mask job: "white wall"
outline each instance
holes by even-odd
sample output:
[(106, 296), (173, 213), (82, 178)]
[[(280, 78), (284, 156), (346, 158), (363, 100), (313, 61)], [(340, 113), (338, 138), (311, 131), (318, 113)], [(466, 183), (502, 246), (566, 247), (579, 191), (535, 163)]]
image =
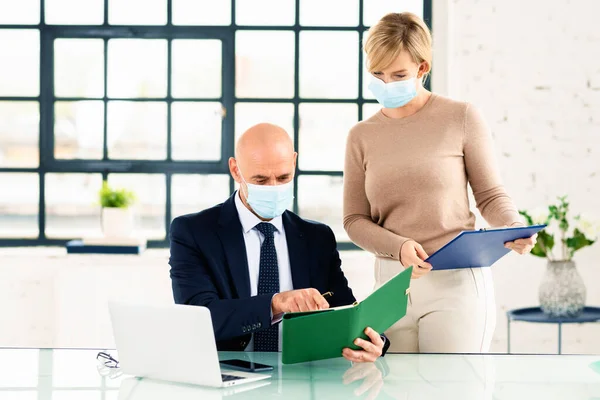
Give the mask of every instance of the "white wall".
[[(433, 89), (452, 97), (471, 102), (482, 109), (494, 135), (499, 162), (506, 187), (519, 208), (531, 208), (546, 204), (560, 195), (568, 194), (574, 211), (581, 212), (600, 218), (600, 91), (600, 30), (597, 25), (600, 3), (596, 0), (497, 0), (491, 1), (469, 0), (434, 0), (434, 42)], [(494, 349), (502, 350), (505, 336), (505, 311), (511, 308), (537, 305), (537, 289), (545, 268), (544, 261), (530, 257), (511, 256), (495, 267), (498, 319)], [(579, 252), (575, 259), (587, 285), (589, 305), (600, 305), (600, 243)], [(556, 336), (555, 327), (521, 325), (515, 327), (514, 336), (529, 335), (529, 341), (514, 344), (514, 351), (549, 351)], [(585, 351), (599, 352), (597, 326), (567, 327), (564, 338), (567, 349), (581, 348)], [(436, 78), (437, 67), (441, 70)]]
[(568, 194), (577, 210), (594, 213), (600, 218), (600, 40), (600, 30), (597, 25), (597, 17), (600, 13), (600, 2), (593, 0), (510, 0), (494, 1), (456, 0), (452, 7), (453, 33), (453, 56), (450, 60), (453, 97), (471, 102), (482, 109), (490, 125), (496, 141), (498, 154), (507, 187), (520, 207), (531, 207), (554, 199), (557, 195)]

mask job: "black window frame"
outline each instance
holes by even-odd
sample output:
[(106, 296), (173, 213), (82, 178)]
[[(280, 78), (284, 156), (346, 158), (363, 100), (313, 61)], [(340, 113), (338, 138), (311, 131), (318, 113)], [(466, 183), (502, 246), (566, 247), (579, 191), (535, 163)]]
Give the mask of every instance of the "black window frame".
[[(295, 0), (295, 24), (290, 26), (243, 26), (235, 24), (236, 0), (231, 0), (232, 24), (225, 26), (181, 26), (172, 24), (172, 0), (167, 0), (167, 25), (140, 25), (130, 26), (108, 25), (108, 0), (104, 0), (104, 23), (100, 25), (47, 25), (44, 20), (45, 0), (40, 0), (40, 23), (36, 25), (0, 25), (0, 29), (19, 29), (38, 30), (40, 34), (40, 93), (37, 97), (0, 96), (0, 101), (34, 101), (39, 103), (40, 118), (39, 133), (39, 165), (35, 168), (12, 168), (0, 167), (0, 173), (37, 173), (39, 179), (38, 238), (0, 238), (0, 247), (17, 246), (64, 246), (69, 239), (55, 239), (46, 237), (45, 175), (49, 173), (100, 173), (105, 180), (109, 174), (130, 173), (158, 173), (164, 175), (166, 188), (165, 211), (165, 238), (158, 240), (148, 240), (148, 248), (169, 247), (168, 231), (172, 218), (171, 182), (173, 174), (229, 174), (228, 159), (234, 154), (235, 128), (235, 104), (240, 103), (279, 103), (294, 104), (293, 137), (297, 149), (302, 138), (299, 134), (299, 105), (305, 103), (358, 104), (358, 121), (363, 119), (363, 104), (376, 102), (364, 99), (362, 94), (363, 80), (362, 72), (363, 56), (361, 40), (355, 45), (358, 56), (358, 98), (352, 99), (300, 98), (299, 93), (300, 33), (307, 31), (335, 31), (358, 32), (359, 39), (368, 28), (363, 23), (364, 0), (359, 0), (359, 25), (350, 27), (328, 26), (300, 26), (300, 0)], [(107, 52), (108, 40), (117, 38), (144, 39), (168, 39), (167, 98), (122, 99), (129, 101), (155, 101), (167, 103), (167, 158), (163, 160), (122, 160), (108, 159), (107, 138), (107, 101), (121, 99), (108, 96), (107, 89)], [(235, 93), (235, 39), (237, 31), (286, 31), (294, 33), (295, 43), (294, 76), (294, 96), (290, 98), (236, 98)], [(174, 99), (171, 95), (171, 52), (173, 39), (219, 39), (222, 43), (222, 97), (214, 99)], [(222, 124), (221, 161), (176, 161), (172, 159), (171, 104), (175, 101), (195, 102), (210, 101), (220, 101), (226, 110)], [(104, 96), (100, 98), (56, 98), (54, 92), (54, 40), (63, 38), (100, 39), (104, 40)], [(102, 160), (64, 160), (54, 158), (54, 102), (58, 101), (99, 100), (104, 101), (104, 143)], [(304, 170), (297, 167), (294, 179), (294, 196), (293, 211), (298, 214), (298, 177), (303, 176), (319, 176), (342, 177), (343, 171)], [(432, 0), (423, 0), (423, 20), (432, 28)], [(349, 242), (338, 242), (338, 250), (355, 250), (357, 246)], [(229, 182), (230, 193), (235, 189), (235, 182), (230, 175)], [(431, 76), (424, 85), (430, 89)]]

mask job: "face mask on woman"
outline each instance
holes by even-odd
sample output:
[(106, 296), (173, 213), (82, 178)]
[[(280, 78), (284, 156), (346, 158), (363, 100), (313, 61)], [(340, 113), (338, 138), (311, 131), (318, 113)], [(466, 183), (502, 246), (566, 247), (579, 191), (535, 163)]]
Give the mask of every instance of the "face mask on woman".
[(381, 105), (386, 108), (396, 108), (404, 106), (417, 96), (416, 86), (417, 78), (413, 77), (407, 80), (397, 81), (386, 83), (374, 76), (371, 76), (371, 81), (368, 87)]

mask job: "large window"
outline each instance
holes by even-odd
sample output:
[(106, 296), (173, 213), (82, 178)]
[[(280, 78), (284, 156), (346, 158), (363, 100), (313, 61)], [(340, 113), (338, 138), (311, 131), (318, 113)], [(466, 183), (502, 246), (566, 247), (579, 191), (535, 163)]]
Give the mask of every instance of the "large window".
[(96, 195), (103, 179), (138, 193), (138, 226), (153, 246), (166, 246), (169, 223), (177, 215), (194, 212), (223, 201), (235, 188), (226, 161), (233, 155), (235, 139), (250, 126), (261, 121), (282, 125), (292, 136), (299, 153), (294, 210), (302, 216), (330, 224), (343, 248), (351, 247), (342, 226), (342, 174), (345, 140), (349, 127), (379, 109), (366, 89), (362, 38), (368, 27), (387, 12), (412, 11), (431, 22), (431, 0), (90, 0), (0, 1), (0, 178), (0, 245), (63, 244), (66, 240), (100, 233), (100, 210)]

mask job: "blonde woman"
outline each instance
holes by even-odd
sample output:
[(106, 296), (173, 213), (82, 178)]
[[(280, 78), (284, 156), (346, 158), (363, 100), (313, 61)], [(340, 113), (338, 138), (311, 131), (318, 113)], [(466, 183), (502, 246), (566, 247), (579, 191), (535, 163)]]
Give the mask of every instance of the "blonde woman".
[[(347, 143), (344, 177), (344, 226), (351, 240), (364, 249), (376, 255), (375, 271), (376, 287), (381, 285), (408, 266), (414, 266), (407, 315), (386, 332), (392, 344), (390, 352), (488, 352), (495, 325), (495, 303), (490, 268), (464, 268), (434, 272), (425, 259), (463, 230), (474, 229), (475, 217), (470, 210), (467, 185), (471, 184), (478, 209), (489, 224), (494, 227), (523, 225), (519, 213), (503, 187), (495, 161), (490, 133), (480, 113), (471, 105), (431, 93), (422, 86), (431, 68), (431, 35), (425, 23), (416, 15), (408, 13), (393, 13), (387, 15), (371, 28), (364, 46), (372, 79), (369, 87), (383, 108), (372, 117), (359, 123), (350, 131)], [(529, 252), (535, 243), (533, 237), (508, 243), (507, 247), (521, 254)]]

